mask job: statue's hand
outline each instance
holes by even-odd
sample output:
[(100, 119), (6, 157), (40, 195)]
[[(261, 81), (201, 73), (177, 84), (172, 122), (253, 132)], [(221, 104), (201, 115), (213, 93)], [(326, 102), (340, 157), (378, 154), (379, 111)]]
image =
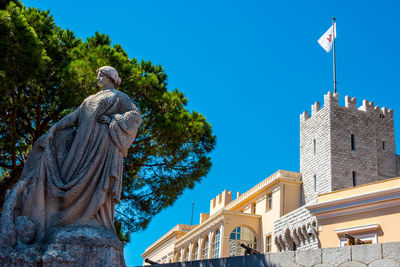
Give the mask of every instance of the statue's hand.
[(112, 119), (111, 118), (111, 117), (104, 115), (102, 115), (98, 117), (97, 122), (103, 124), (105, 124), (109, 125), (110, 124)]

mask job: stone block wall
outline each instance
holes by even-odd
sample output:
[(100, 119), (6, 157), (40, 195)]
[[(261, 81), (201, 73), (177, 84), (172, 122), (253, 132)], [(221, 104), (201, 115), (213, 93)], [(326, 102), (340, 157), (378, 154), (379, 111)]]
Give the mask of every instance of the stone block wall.
[(331, 133), (330, 129), (331, 115), (331, 109), (337, 101), (337, 95), (329, 94), (325, 96), (324, 108), (320, 110), (320, 103), (316, 102), (312, 107), (312, 116), (310, 117), (306, 111), (300, 116), (300, 172), (302, 173), (303, 189), (303, 203), (315, 203), (317, 199), (317, 195), (323, 193), (331, 192), (331, 171), (332, 167), (331, 156)]
[[(354, 107), (344, 107), (337, 105), (332, 108), (330, 125), (331, 135), (331, 155), (332, 177), (332, 191), (354, 186), (353, 185), (353, 171), (356, 173), (356, 185), (369, 183), (397, 176), (397, 168), (395, 147), (394, 132), (393, 113), (385, 108), (379, 109), (379, 105), (375, 107), (373, 102), (364, 101), (362, 106), (358, 109)], [(354, 135), (354, 141), (355, 149), (352, 151), (351, 142), (351, 135)]]
[(311, 236), (307, 235), (307, 230), (311, 225), (317, 229), (317, 221), (316, 217), (312, 216), (308, 210), (303, 206), (281, 217), (274, 222), (274, 233), (275, 239), (274, 241), (279, 251), (301, 250), (318, 248), (320, 247), (318, 237), (316, 233)]
[[(305, 111), (300, 117), (300, 170), (302, 174), (303, 188), (303, 204), (316, 203), (317, 195), (353, 186), (353, 171), (355, 175), (356, 185), (374, 182), (384, 179), (395, 177), (399, 174), (395, 148), (393, 111), (385, 108), (381, 109), (372, 102), (364, 100), (362, 105), (357, 109), (357, 100), (346, 95), (345, 106), (340, 106), (337, 93), (328, 92), (324, 97), (324, 106), (321, 110), (320, 103), (316, 102), (311, 108), (312, 112), (311, 116)], [(354, 135), (354, 150), (352, 146), (351, 135)]]
[(156, 265), (160, 267), (252, 267), (256, 266), (265, 267), (343, 267), (400, 267), (400, 241), (393, 243), (388, 243), (364, 245), (360, 245), (348, 247), (339, 247), (319, 249), (314, 249), (298, 251), (289, 251), (285, 252), (243, 256), (217, 259), (163, 264)]

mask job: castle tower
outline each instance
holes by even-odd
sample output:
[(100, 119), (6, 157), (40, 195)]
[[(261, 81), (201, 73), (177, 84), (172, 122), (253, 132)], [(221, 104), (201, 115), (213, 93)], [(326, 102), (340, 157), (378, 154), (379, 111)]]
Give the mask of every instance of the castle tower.
[(380, 109), (371, 102), (364, 100), (362, 106), (357, 109), (356, 98), (345, 97), (345, 106), (339, 106), (337, 93), (328, 92), (324, 97), (324, 106), (321, 110), (319, 101), (312, 105), (310, 116), (307, 111), (300, 115), (300, 169), (303, 181), (303, 204), (315, 203), (318, 194), (327, 193), (332, 191), (394, 177), (398, 175), (395, 147), (393, 115), (393, 111), (385, 108)]

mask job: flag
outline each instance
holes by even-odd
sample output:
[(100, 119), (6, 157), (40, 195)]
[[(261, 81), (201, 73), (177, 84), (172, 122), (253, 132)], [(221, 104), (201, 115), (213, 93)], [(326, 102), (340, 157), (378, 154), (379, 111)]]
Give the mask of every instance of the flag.
[(336, 38), (336, 23), (333, 24), (320, 38), (318, 41), (318, 42), (326, 52), (330, 52), (332, 48), (333, 37), (334, 38)]

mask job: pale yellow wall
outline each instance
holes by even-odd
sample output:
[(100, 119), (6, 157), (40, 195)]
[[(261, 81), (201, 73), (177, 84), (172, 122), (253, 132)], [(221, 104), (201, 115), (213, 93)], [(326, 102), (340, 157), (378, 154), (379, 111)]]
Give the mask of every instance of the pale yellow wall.
[(280, 187), (285, 187), (284, 206), (283, 212), (282, 216), (300, 207), (301, 205), (301, 188), (299, 184), (285, 184)]
[[(221, 257), (227, 257), (229, 248), (228, 245), (230, 234), (236, 227), (245, 226), (253, 230), (257, 237), (258, 250), (263, 253), (265, 252), (265, 236), (271, 234), (272, 240), (274, 240), (273, 231), (274, 222), (283, 215), (291, 211), (300, 206), (300, 188), (301, 184), (300, 180), (300, 176), (291, 179), (281, 178), (275, 175), (292, 175), (283, 171), (278, 171), (277, 173), (265, 180), (260, 189), (256, 187), (245, 193), (247, 197), (235, 201), (229, 206), (230, 199), (228, 199), (226, 209), (230, 211), (251, 214), (251, 204), (256, 203), (255, 216), (251, 216), (236, 214), (225, 212), (219, 213), (220, 205), (224, 204), (223, 195), (228, 193), (226, 190), (211, 201), (210, 210), (215, 213), (210, 215), (210, 219), (207, 214), (202, 214), (202, 218), (201, 223), (188, 240), (178, 238), (174, 246), (166, 248), (153, 250), (155, 251), (147, 257), (153, 260), (157, 260), (171, 251), (182, 253), (182, 248), (195, 241), (203, 242), (205, 236), (212, 231), (219, 227), (220, 223), (223, 223), (223, 233), (221, 233)], [(266, 211), (267, 203), (266, 195), (272, 192), (272, 209)], [(203, 232), (207, 225), (214, 224), (213, 219), (222, 218), (218, 216), (223, 216), (222, 222), (216, 224), (205, 232)], [(272, 242), (272, 252), (278, 252), (274, 242)], [(219, 214), (215, 218), (214, 214)], [(229, 192), (230, 197), (232, 193)]]
[[(273, 229), (275, 221), (282, 216), (291, 211), (301, 206), (301, 187), (300, 183), (293, 184), (291, 183), (278, 183), (255, 197), (250, 197), (241, 205), (233, 210), (239, 212), (243, 210), (243, 213), (251, 214), (251, 203), (256, 203), (256, 214), (262, 216), (259, 228), (255, 230), (258, 237), (258, 249), (263, 253), (265, 249), (265, 236), (271, 234), (272, 240), (274, 240)], [(272, 192), (272, 209), (267, 211), (266, 209), (267, 205), (267, 200), (266, 195)], [(273, 241), (272, 244), (272, 251), (277, 252), (278, 250)], [(285, 194), (281, 193), (285, 190)]]
[[(155, 249), (150, 253), (147, 256), (150, 260), (158, 262), (161, 262), (162, 257), (163, 257), (174, 251), (174, 243), (176, 239), (176, 236), (173, 236), (167, 240), (161, 245)], [(143, 260), (143, 265), (150, 265), (144, 262), (145, 258)]]
[[(259, 241), (260, 246), (259, 250), (263, 253), (265, 252), (265, 236), (271, 234), (273, 241), (274, 237), (273, 233), (274, 221), (280, 217), (281, 211), (281, 188), (279, 184), (266, 192), (265, 191), (264, 198), (264, 212), (261, 219), (261, 224), (260, 243)], [(269, 211), (265, 211), (267, 200), (266, 195), (272, 192), (272, 207)], [(272, 252), (278, 252), (274, 242), (272, 242)]]
[(358, 195), (362, 195), (391, 188), (400, 187), (400, 176), (395, 178), (389, 179), (372, 183), (344, 189), (335, 191), (330, 193), (322, 194), (318, 196), (318, 203), (341, 199), (343, 198), (350, 197)]
[(319, 226), (322, 226), (322, 231), (319, 232), (319, 236), (322, 248), (339, 246), (339, 240), (338, 236), (333, 230), (357, 227), (366, 225), (379, 224), (380, 228), (377, 232), (377, 243), (400, 241), (400, 207), (392, 207), (388, 208), (344, 216), (339, 216), (334, 218), (322, 219), (318, 220)]
[(223, 240), (221, 249), (222, 251), (222, 257), (228, 257), (228, 253), (229, 249), (228, 244), (230, 233), (236, 228), (240, 226), (245, 226), (251, 229), (255, 232), (257, 236), (259, 232), (259, 228), (260, 220), (261, 219), (252, 217), (236, 216), (228, 214), (226, 214), (225, 220), (228, 223), (224, 224), (224, 229), (222, 237)]

